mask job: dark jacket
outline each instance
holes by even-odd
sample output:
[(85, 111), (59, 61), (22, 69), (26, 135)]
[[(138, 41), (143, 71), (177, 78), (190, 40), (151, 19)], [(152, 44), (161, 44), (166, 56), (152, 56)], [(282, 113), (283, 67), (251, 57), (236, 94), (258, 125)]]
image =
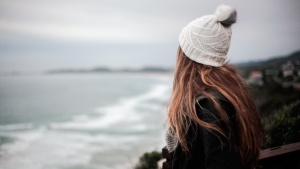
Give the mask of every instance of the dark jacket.
[(229, 137), (227, 138), (216, 132), (209, 131), (196, 124), (192, 124), (187, 134), (187, 139), (190, 152), (189, 156), (185, 153), (180, 145), (172, 152), (172, 161), (170, 165), (173, 169), (239, 169), (243, 168), (241, 164), (240, 156), (236, 148), (238, 140), (237, 139), (237, 126), (235, 120), (235, 113), (234, 108), (231, 103), (223, 99), (218, 100), (230, 119), (230, 127), (226, 126), (224, 122), (220, 118), (219, 114), (212, 104), (208, 99), (204, 98), (199, 101), (196, 107), (198, 117), (202, 120), (206, 122), (217, 124), (226, 134)]

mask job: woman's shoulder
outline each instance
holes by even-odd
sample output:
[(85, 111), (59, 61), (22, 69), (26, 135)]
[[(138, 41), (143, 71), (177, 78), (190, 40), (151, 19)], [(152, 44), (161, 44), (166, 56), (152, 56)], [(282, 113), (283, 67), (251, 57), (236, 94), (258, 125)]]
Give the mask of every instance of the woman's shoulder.
[[(215, 106), (209, 98), (205, 97), (199, 97), (199, 99), (197, 99), (196, 111), (198, 118), (204, 122), (212, 124), (217, 126), (221, 129), (222, 129), (225, 135), (229, 138), (235, 140), (233, 141), (231, 140), (230, 142), (236, 142), (237, 129), (236, 114), (237, 113), (232, 103), (227, 99), (219, 93), (214, 93), (215, 95), (216, 100), (219, 104), (224, 112), (220, 112)], [(202, 126), (199, 128), (203, 128)], [(214, 132), (217, 136), (216, 132)]]
[[(198, 96), (196, 100), (196, 110), (199, 117), (200, 114), (200, 117), (206, 114), (212, 114), (213, 115), (218, 117), (220, 113), (214, 104), (212, 100), (211, 100), (206, 96)], [(209, 93), (221, 107), (226, 113), (228, 117), (233, 117), (235, 114), (235, 110), (233, 104), (220, 93), (215, 91), (209, 91)], [(205, 114), (203, 114), (204, 112)]]

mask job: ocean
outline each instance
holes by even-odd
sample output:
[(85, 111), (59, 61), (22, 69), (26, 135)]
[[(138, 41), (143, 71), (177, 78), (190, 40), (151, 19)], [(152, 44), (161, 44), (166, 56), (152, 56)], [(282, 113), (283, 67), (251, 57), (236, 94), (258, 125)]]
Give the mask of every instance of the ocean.
[(15, 169), (19, 168), (26, 169), (126, 169), (134, 168), (139, 157), (145, 152), (156, 150), (160, 151), (164, 143), (164, 137), (167, 107), (172, 84), (172, 75), (160, 74), (100, 73), (94, 74), (47, 74), (25, 75), (0, 75), (0, 169)]

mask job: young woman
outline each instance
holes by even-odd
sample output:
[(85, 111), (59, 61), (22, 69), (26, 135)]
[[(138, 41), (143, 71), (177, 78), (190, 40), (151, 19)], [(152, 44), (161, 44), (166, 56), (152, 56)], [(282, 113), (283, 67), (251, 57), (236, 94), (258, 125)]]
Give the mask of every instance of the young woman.
[(233, 7), (225, 5), (221, 5), (217, 9), (214, 15), (207, 15), (193, 21), (184, 27), (179, 37), (180, 46), (178, 50), (177, 61), (174, 80), (172, 96), (169, 104), (167, 137), (167, 147), (172, 156), (170, 165), (172, 169), (238, 169), (243, 168), (251, 169), (255, 168), (259, 153), (263, 140), (263, 135), (262, 128), (258, 112), (243, 80), (239, 75), (235, 67), (226, 63), (226, 56), (229, 49), (231, 36), (231, 25), (236, 22), (236, 11)]

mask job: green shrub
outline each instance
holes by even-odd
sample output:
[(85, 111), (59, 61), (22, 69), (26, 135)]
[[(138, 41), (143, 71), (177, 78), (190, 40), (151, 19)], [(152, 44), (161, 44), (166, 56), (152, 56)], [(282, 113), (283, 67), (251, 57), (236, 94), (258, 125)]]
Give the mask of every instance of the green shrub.
[(291, 143), (298, 142), (300, 141), (300, 100), (298, 100), (276, 111), (273, 114), (262, 119), (263, 124), (265, 131), (265, 141), (264, 148), (269, 148), (284, 145)]
[(135, 167), (135, 169), (156, 169), (158, 168), (157, 163), (158, 161), (162, 159), (162, 155), (161, 153), (156, 151), (151, 151), (153, 152), (145, 153), (140, 157), (138, 164)]

